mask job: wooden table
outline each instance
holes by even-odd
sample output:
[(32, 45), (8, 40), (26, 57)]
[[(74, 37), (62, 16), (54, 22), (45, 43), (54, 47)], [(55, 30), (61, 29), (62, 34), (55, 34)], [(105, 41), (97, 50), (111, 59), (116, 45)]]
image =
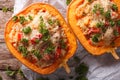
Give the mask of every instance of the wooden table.
[[(8, 66), (10, 70), (17, 70), (21, 67), (21, 63), (15, 58), (13, 57), (7, 48), (4, 40), (4, 34), (5, 24), (12, 15), (13, 12), (11, 11), (4, 12), (2, 11), (3, 7), (12, 8), (13, 8), (14, 2), (14, 0), (0, 0), (0, 76), (1, 76), (3, 80), (13, 80), (13, 78), (9, 77), (8, 75), (7, 77), (6, 70)], [(25, 80), (23, 79), (18, 75), (17, 74), (14, 78), (16, 80)]]

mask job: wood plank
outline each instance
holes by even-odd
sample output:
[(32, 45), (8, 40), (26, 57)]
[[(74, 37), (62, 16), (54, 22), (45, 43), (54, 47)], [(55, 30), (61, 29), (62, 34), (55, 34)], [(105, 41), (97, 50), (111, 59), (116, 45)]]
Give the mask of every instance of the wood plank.
[(4, 60), (14, 58), (7, 48), (5, 44), (6, 43), (0, 43), (0, 60)]
[(7, 22), (12, 15), (12, 12), (8, 11), (9, 12), (4, 12), (0, 10), (0, 43), (3, 42), (4, 42), (4, 31), (6, 22)]
[(6, 60), (0, 60), (0, 70), (6, 70), (9, 66), (9, 69), (13, 70), (17, 70), (21, 67), (21, 63), (16, 59), (8, 59)]
[(4, 12), (0, 10), (0, 29), (3, 29), (4, 31), (5, 24), (9, 19), (12, 15), (13, 12), (7, 11), (9, 12)]
[(0, 0), (0, 6), (1, 10), (3, 6), (4, 7), (12, 8), (14, 4), (15, 0)]

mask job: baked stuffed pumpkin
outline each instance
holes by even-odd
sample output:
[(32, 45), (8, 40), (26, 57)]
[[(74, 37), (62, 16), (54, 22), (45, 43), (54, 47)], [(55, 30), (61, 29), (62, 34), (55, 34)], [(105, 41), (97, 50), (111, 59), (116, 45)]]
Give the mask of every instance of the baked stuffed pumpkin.
[(67, 63), (68, 59), (73, 56), (77, 47), (76, 40), (73, 33), (70, 31), (69, 27), (62, 16), (55, 8), (50, 5), (42, 3), (36, 3), (31, 5), (16, 15), (11, 18), (6, 25), (5, 32), (5, 38), (7, 46), (12, 54), (19, 60), (28, 67), (34, 71), (39, 73), (42, 74), (49, 74), (55, 71), (58, 67), (62, 66), (66, 68), (67, 72), (69, 72), (69, 67), (68, 69)]
[(119, 57), (116, 53), (115, 49), (120, 46), (120, 16), (119, 18), (120, 10), (120, 1), (118, 0), (73, 0), (70, 5), (69, 4), (67, 16), (68, 22), (70, 25), (73, 31), (76, 35), (78, 38), (80, 42), (84, 47), (87, 51), (94, 55), (101, 55), (107, 52), (112, 54), (115, 58), (115, 59), (119, 59)]

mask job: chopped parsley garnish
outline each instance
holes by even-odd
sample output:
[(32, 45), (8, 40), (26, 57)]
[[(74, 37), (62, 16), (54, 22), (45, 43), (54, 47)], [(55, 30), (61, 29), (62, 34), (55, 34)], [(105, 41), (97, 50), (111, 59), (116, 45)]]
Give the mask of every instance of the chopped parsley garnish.
[(99, 41), (98, 38), (99, 36), (100, 38), (100, 34), (96, 34), (92, 36), (92, 41), (96, 43)]
[(110, 20), (110, 25), (113, 27), (115, 24), (116, 23), (112, 20)]
[(100, 7), (100, 4), (95, 4), (94, 7), (93, 11), (95, 14)]
[(40, 39), (35, 39), (35, 43), (38, 44), (40, 41)]
[(32, 53), (39, 59), (43, 58), (42, 57), (39, 50), (33, 50)]
[(31, 15), (28, 16), (29, 20), (31, 20), (32, 22), (33, 19)]
[(41, 27), (45, 27), (47, 25), (43, 22), (44, 21), (40, 22), (39, 26)]
[(75, 72), (82, 76), (85, 76), (88, 71), (88, 67), (83, 63), (80, 64), (80, 65), (75, 68)]
[(112, 7), (113, 11), (118, 11), (118, 8), (116, 4), (112, 4)]
[(100, 14), (103, 15), (104, 13), (104, 8), (99, 8)]
[(28, 54), (27, 48), (26, 48), (23, 46), (19, 46), (18, 49), (22, 54), (25, 58)]
[(42, 27), (41, 26), (40, 32), (44, 35), (50, 34), (48, 33), (50, 32), (46, 29)]
[(17, 15), (16, 17), (15, 15), (12, 19), (13, 21), (17, 21), (18, 19)]
[(42, 33), (43, 37), (42, 38), (43, 41), (48, 41), (50, 37), (49, 31), (45, 28), (46, 26), (46, 24), (45, 24), (43, 19), (41, 15), (40, 17), (40, 26), (39, 24), (40, 29), (39, 32)]
[(13, 71), (9, 69), (7, 69), (6, 74), (11, 77), (13, 77), (16, 73), (16, 71)]
[(69, 5), (72, 0), (66, 0), (66, 4)]
[(102, 16), (104, 13), (104, 8), (101, 7), (100, 4), (95, 4), (93, 9), (93, 13), (97, 13), (98, 10)]
[(60, 45), (62, 49), (65, 49), (66, 48), (66, 44), (62, 38), (60, 41)]
[(50, 36), (49, 31), (42, 26), (41, 25), (40, 33), (44, 34), (43, 35), (42, 40), (45, 41), (49, 40)]
[(48, 41), (50, 37), (50, 35), (44, 35), (42, 38), (43, 41)]
[(24, 38), (20, 41), (25, 45), (28, 45), (28, 39)]
[(20, 23), (23, 24), (24, 24), (25, 21), (27, 21), (24, 16), (20, 16)]
[(110, 19), (111, 18), (110, 11), (109, 9), (107, 12), (106, 11), (104, 15), (106, 19)]
[(53, 52), (55, 48), (51, 42), (49, 42), (49, 44), (47, 48), (45, 49), (44, 53), (52, 53)]
[(104, 23), (100, 21), (101, 22), (99, 22), (95, 25), (99, 28), (104, 27)]
[(120, 20), (117, 20), (117, 26), (120, 26)]
[(60, 21), (59, 20), (55, 20), (55, 22), (59, 27), (60, 25)]
[(40, 16), (40, 21), (44, 22), (43, 21), (43, 18), (44, 17)]
[(30, 27), (30, 26), (27, 27), (22, 29), (22, 32), (25, 34), (29, 34), (32, 30)]
[(2, 10), (3, 12), (7, 12), (8, 10), (8, 8), (7, 7), (3, 7)]
[(54, 22), (52, 19), (49, 19), (48, 22), (51, 26), (55, 23)]
[(113, 33), (115, 36), (119, 36), (120, 35), (118, 31), (116, 30), (114, 30)]
[(13, 11), (13, 7), (11, 8), (3, 7), (2, 10), (4, 12)]
[[(26, 78), (25, 77), (22, 71), (20, 70), (22, 69), (14, 70), (16, 71), (11, 70), (9, 66), (8, 66), (5, 72), (6, 72), (6, 74), (10, 77), (15, 78), (18, 73), (22, 78)], [(0, 80), (1, 80), (1, 79), (0, 78)]]

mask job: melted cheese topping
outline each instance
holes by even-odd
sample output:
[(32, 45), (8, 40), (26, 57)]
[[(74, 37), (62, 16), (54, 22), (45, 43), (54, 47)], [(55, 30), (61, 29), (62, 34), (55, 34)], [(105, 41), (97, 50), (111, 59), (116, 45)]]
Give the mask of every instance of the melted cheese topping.
[(44, 67), (46, 67), (52, 64), (58, 59), (62, 57), (66, 54), (67, 50), (67, 44), (66, 46), (67, 41), (66, 36), (63, 30), (60, 26), (61, 26), (59, 20), (58, 21), (57, 17), (53, 16), (47, 11), (39, 10), (36, 14), (36, 11), (34, 10), (30, 10), (32, 11), (25, 15), (15, 16), (14, 15), (13, 19), (15, 22), (14, 26), (13, 26), (11, 31), (9, 35), (10, 40), (14, 47), (27, 59), (31, 62), (43, 68)]
[[(110, 0), (84, 0), (82, 4), (76, 8), (76, 18), (78, 19), (78, 23), (77, 24), (81, 29), (83, 33), (86, 37), (87, 40), (90, 41), (90, 44), (95, 46), (111, 46), (114, 42), (115, 39), (119, 36), (120, 36), (120, 31), (119, 27), (120, 19), (118, 17), (118, 8), (116, 4)], [(102, 42), (102, 45), (101, 44)]]

